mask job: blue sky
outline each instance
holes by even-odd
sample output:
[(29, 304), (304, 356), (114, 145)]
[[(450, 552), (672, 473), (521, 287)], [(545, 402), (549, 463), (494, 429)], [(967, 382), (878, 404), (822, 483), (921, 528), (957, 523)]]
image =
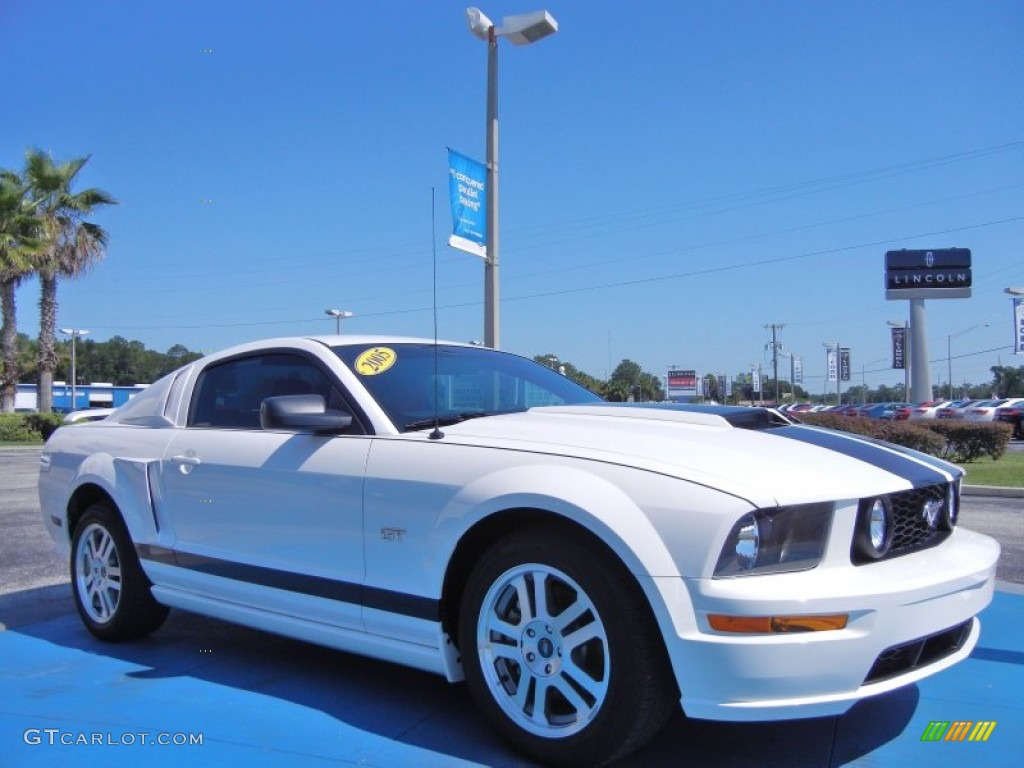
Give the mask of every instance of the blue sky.
[[(973, 298), (927, 303), (934, 383), (946, 381), (946, 346), (952, 334), (954, 381), (986, 382), (990, 365), (1024, 365), (1013, 356), (1010, 302), (1003, 288), (1024, 285), (1024, 5), (1020, 0), (872, 2), (596, 2), (550, 0), (560, 32), (530, 47), (500, 46), (502, 348), (526, 355), (553, 353), (602, 378), (625, 356), (660, 374), (671, 366), (731, 374), (768, 361), (766, 324), (780, 323), (783, 347), (803, 357), (807, 388), (821, 392), (827, 340), (851, 347), (854, 383), (902, 383), (902, 372), (889, 371), (889, 321), (907, 317), (907, 303), (884, 300), (883, 263), (886, 249), (968, 247), (974, 254)], [(109, 190), (122, 204), (95, 217), (112, 236), (107, 259), (83, 279), (61, 284), (59, 325), (90, 329), (99, 340), (118, 334), (163, 351), (176, 342), (201, 351), (264, 337), (334, 331), (325, 308), (353, 310), (346, 332), (431, 335), (431, 189), (435, 187), (439, 333), (444, 339), (482, 339), (483, 263), (445, 245), (452, 221), (447, 206), (446, 146), (483, 160), (486, 46), (468, 33), (463, 2), (395, 0), (387, 4), (334, 0), (89, 0), (1, 0), (5, 80), (0, 125), (0, 167), (21, 168), (24, 150), (35, 145), (61, 159), (91, 153), (81, 182)], [(37, 284), (28, 281), (19, 292), (19, 329), (37, 334)], [(492, 19), (545, 7), (497, 1), (481, 7)]]

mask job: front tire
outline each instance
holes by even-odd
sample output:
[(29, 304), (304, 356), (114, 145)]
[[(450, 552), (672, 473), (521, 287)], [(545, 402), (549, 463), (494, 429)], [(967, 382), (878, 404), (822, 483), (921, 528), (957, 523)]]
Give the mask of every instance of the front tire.
[(77, 610), (87, 629), (97, 638), (108, 641), (132, 640), (146, 635), (161, 627), (168, 614), (168, 609), (155, 601), (150, 592), (150, 582), (143, 572), (128, 533), (119, 515), (106, 503), (96, 503), (86, 509), (78, 522), (73, 536), (70, 566), (72, 588)]
[(518, 749), (547, 765), (605, 765), (639, 747), (659, 731), (678, 704), (675, 684), (659, 632), (640, 588), (618, 560), (557, 529), (537, 526), (501, 540), (485, 553), (471, 574), (461, 605), (459, 637), (467, 683), (479, 708), (496, 729)]

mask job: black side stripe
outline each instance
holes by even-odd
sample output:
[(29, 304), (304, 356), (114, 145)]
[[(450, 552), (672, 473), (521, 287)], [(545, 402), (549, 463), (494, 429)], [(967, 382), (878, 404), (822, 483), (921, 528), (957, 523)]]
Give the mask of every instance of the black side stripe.
[(440, 616), (440, 604), (439, 600), (327, 578), (223, 560), (153, 545), (140, 544), (135, 547), (139, 558), (234, 580), (337, 601), (425, 620), (438, 621)]
[(852, 434), (806, 426), (790, 426), (773, 430), (769, 434), (784, 437), (819, 446), (868, 463), (905, 479), (915, 488), (949, 482), (949, 475), (940, 469), (938, 464), (922, 454), (915, 454), (916, 459), (900, 453), (899, 447), (882, 444)]

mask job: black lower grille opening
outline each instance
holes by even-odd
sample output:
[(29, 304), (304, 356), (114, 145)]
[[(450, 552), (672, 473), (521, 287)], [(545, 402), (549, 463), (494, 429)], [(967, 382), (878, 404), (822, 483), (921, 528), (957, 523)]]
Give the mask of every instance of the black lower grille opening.
[(962, 648), (969, 636), (973, 620), (968, 621), (937, 633), (886, 649), (878, 656), (864, 681), (865, 684), (878, 682), (931, 664), (954, 653)]

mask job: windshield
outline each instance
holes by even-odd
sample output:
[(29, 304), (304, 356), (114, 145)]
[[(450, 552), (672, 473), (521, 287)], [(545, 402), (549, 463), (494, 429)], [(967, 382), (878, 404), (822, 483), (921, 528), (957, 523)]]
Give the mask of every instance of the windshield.
[(601, 398), (551, 369), (521, 357), (485, 348), (403, 343), (387, 345), (342, 345), (331, 348), (353, 372), (400, 430), (406, 431), (431, 427), (436, 416), (444, 425), (476, 417), (521, 411), (537, 406), (603, 402)]

